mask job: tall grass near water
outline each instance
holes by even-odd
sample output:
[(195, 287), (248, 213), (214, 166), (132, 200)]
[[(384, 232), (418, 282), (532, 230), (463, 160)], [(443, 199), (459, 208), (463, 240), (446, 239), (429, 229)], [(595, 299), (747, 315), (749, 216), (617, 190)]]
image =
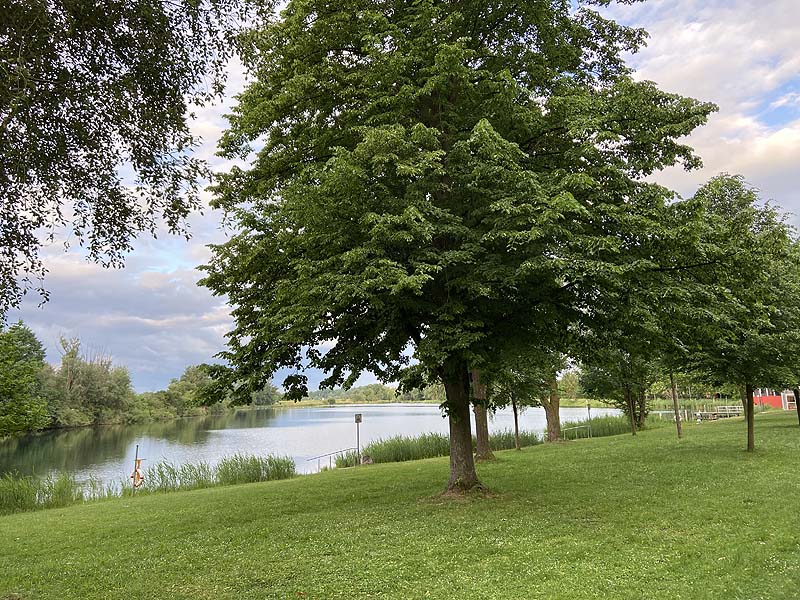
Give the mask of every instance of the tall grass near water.
[(621, 415), (616, 416), (606, 416), (594, 417), (590, 420), (575, 422), (568, 421), (561, 424), (562, 432), (562, 438), (569, 440), (588, 438), (591, 429), (591, 437), (604, 437), (630, 433), (630, 422), (627, 416)]
[[(222, 459), (214, 468), (205, 462), (176, 465), (165, 460), (147, 468), (144, 474), (144, 484), (136, 490), (135, 495), (197, 489), (290, 478), (297, 474), (293, 459), (286, 457), (237, 455)], [(134, 491), (126, 480), (116, 485), (104, 485), (94, 480), (83, 483), (77, 481), (72, 474), (63, 473), (56, 476), (41, 477), (6, 474), (0, 477), (0, 515), (58, 507), (107, 498), (133, 495)]]
[[(449, 455), (449, 436), (437, 433), (427, 433), (419, 436), (398, 436), (374, 441), (366, 445), (362, 450), (362, 456), (368, 456), (374, 463), (399, 462)], [(602, 437), (630, 433), (630, 425), (626, 416), (604, 416), (592, 418), (590, 422), (592, 437)], [(490, 435), (490, 447), (495, 451), (515, 448), (514, 431), (507, 429)], [(588, 421), (574, 422), (568, 421), (562, 423), (563, 438), (570, 440), (588, 437)], [(535, 432), (527, 431), (519, 431), (520, 447), (528, 447), (543, 443), (543, 436)], [(356, 451), (349, 451), (335, 456), (337, 468), (355, 466), (358, 462)], [(473, 448), (477, 444), (473, 436)]]
[(44, 478), (34, 477), (23, 477), (8, 473), (0, 477), (0, 514), (4, 514), (48, 508), (57, 508), (67, 506), (83, 500), (84, 494), (82, 486), (69, 474), (50, 475)]
[[(449, 435), (437, 433), (426, 433), (418, 436), (398, 436), (374, 441), (366, 445), (362, 450), (362, 456), (368, 457), (375, 463), (399, 462), (444, 456), (449, 455)], [(507, 430), (490, 435), (490, 445), (493, 450), (511, 449), (515, 447), (513, 431)], [(336, 456), (336, 467), (342, 467), (355, 466), (358, 461), (356, 451), (349, 451)], [(529, 446), (542, 443), (542, 437), (533, 432), (520, 431), (520, 446)], [(473, 448), (477, 444), (473, 436)]]

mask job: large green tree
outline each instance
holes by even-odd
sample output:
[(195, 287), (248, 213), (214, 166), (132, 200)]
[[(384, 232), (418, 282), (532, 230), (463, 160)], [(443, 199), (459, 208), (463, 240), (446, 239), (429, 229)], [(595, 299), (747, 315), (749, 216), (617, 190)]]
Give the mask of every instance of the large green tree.
[(236, 324), (224, 356), (230, 363), (229, 379), (241, 395), (260, 388), (278, 367), (294, 370), (282, 384), (290, 398), (306, 394), (306, 367), (327, 371), (322, 386), (349, 385), (366, 369), (385, 381), (398, 380), (408, 389), (441, 380), (450, 427), (450, 490), (467, 490), (479, 485), (472, 458), (469, 414), (471, 370), (494, 368), (505, 347), (559, 347), (570, 323), (589, 321), (596, 296), (645, 265), (629, 258), (655, 224), (657, 210), (673, 195), (641, 178), (667, 165), (697, 166), (700, 160), (679, 139), (704, 122), (714, 106), (660, 91), (652, 82), (633, 81), (620, 53), (640, 49), (647, 34), (602, 18), (586, 1), (576, 11), (567, 0), (472, 2), (376, 0), (292, 0), (280, 14), (252, 28), (243, 39), (243, 59), (252, 79), (231, 116), (221, 147), (223, 156), (253, 159), (249, 167), (233, 167), (216, 186), (216, 205), (226, 209), (242, 231), (215, 249), (203, 284), (230, 299)]
[(3, 0), (0, 4), (0, 250), (0, 316), (46, 273), (38, 252), (47, 235), (65, 228), (68, 239), (84, 245), (90, 258), (105, 265), (119, 265), (138, 232), (155, 232), (160, 220), (173, 232), (185, 233), (184, 220), (189, 211), (199, 206), (198, 191), (207, 169), (191, 152), (198, 140), (190, 131), (190, 110), (220, 94), (225, 75), (224, 66), (233, 49), (231, 36), (244, 12), (245, 0)]
[(44, 366), (44, 349), (31, 330), (20, 321), (4, 330), (0, 329), (0, 437), (45, 428), (50, 422), (46, 402), (42, 397), (41, 392), (40, 373)]

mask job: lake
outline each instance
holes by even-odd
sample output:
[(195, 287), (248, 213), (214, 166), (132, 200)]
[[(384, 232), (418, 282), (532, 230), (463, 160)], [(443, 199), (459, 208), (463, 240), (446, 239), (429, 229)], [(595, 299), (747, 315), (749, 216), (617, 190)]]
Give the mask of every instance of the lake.
[[(162, 460), (178, 464), (203, 461), (213, 465), (222, 458), (236, 453), (289, 456), (296, 462), (298, 472), (311, 473), (328, 464), (328, 458), (316, 459), (312, 457), (356, 446), (355, 413), (361, 413), (360, 438), (362, 447), (374, 439), (431, 432), (448, 433), (448, 424), (437, 406), (430, 404), (371, 404), (316, 407), (288, 407), (249, 409), (218, 415), (133, 425), (101, 426), (43, 432), (0, 441), (0, 474), (7, 472), (44, 475), (60, 472), (73, 473), (80, 482), (93, 478), (108, 484), (126, 481), (132, 469), (137, 443), (144, 467)], [(544, 409), (530, 408), (520, 414), (520, 430), (543, 432), (546, 426)], [(513, 413), (508, 409), (499, 411), (490, 419), (490, 431), (513, 430)], [(586, 420), (587, 408), (561, 408), (561, 422)], [(592, 408), (592, 416), (619, 415), (619, 410)]]

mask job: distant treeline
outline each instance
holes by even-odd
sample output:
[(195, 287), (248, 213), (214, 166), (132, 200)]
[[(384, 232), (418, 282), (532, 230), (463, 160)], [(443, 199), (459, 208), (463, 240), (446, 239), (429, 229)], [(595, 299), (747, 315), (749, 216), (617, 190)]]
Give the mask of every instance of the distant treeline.
[(376, 383), (352, 388), (348, 390), (342, 389), (325, 389), (308, 393), (307, 399), (326, 402), (333, 404), (339, 401), (358, 403), (390, 403), (413, 402), (435, 402), (440, 403), (444, 401), (444, 391), (440, 385), (429, 386), (424, 389), (416, 389), (410, 392), (404, 392), (398, 393), (397, 389)]
[[(29, 328), (20, 321), (0, 331), (0, 437), (23, 432), (52, 428), (81, 426), (97, 424), (131, 423), (198, 415), (226, 410), (228, 402), (226, 396), (214, 398), (215, 389), (204, 365), (188, 367), (179, 379), (173, 379), (166, 390), (138, 394), (133, 390), (129, 372), (125, 367), (113, 365), (111, 358), (100, 353), (88, 354), (82, 351), (79, 340), (61, 338), (61, 363), (54, 367), (45, 362), (45, 348)], [(281, 397), (275, 386), (269, 386), (252, 397), (252, 405), (268, 405), (277, 402)]]

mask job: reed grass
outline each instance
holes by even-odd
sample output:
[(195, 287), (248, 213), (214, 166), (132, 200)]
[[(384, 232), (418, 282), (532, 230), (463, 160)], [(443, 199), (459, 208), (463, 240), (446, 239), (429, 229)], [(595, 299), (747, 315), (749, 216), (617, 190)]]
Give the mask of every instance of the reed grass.
[(26, 477), (12, 473), (8, 473), (0, 477), (0, 514), (4, 514), (48, 508), (55, 508), (67, 506), (83, 500), (84, 494), (82, 487), (70, 474), (63, 473), (56, 476), (49, 475), (43, 478), (30, 476)]
[[(362, 450), (362, 456), (368, 457), (375, 463), (399, 462), (444, 456), (449, 455), (449, 436), (438, 433), (427, 433), (417, 436), (397, 436), (389, 438), (376, 440), (366, 445)], [(490, 435), (490, 445), (493, 450), (511, 449), (515, 447), (513, 430), (505, 430)], [(358, 458), (355, 450), (340, 454), (335, 457), (337, 467), (349, 467), (357, 464)], [(530, 446), (542, 443), (542, 437), (535, 432), (525, 431), (520, 431), (520, 446)], [(473, 447), (477, 444), (473, 436)]]
[[(401, 462), (449, 455), (449, 436), (437, 433), (427, 433), (419, 436), (398, 436), (374, 441), (366, 445), (362, 450), (362, 456), (368, 457), (375, 463)], [(631, 432), (628, 418), (623, 415), (596, 417), (591, 419), (592, 437), (603, 437), (622, 434)], [(490, 434), (490, 447), (495, 451), (511, 449), (515, 448), (514, 430), (507, 429)], [(579, 439), (588, 437), (587, 421), (562, 423), (563, 439)], [(544, 442), (542, 435), (531, 431), (519, 431), (520, 447), (534, 446)], [(350, 467), (358, 464), (358, 456), (354, 450), (336, 455), (335, 460), (336, 467)], [(655, 419), (648, 422), (648, 428), (657, 427), (666, 422)], [(473, 435), (473, 448), (477, 445)]]
[[(572, 422), (566, 422), (562, 423), (562, 438), (568, 440), (589, 438), (589, 429), (585, 426), (591, 424), (591, 437), (604, 437), (631, 433), (631, 427), (629, 417), (622, 415), (616, 416), (608, 416), (594, 417), (590, 421)], [(648, 417), (645, 425), (645, 429), (655, 429), (672, 425), (672, 422), (667, 419), (656, 417)]]
[[(135, 495), (179, 491), (291, 478), (297, 473), (292, 458), (268, 456), (264, 457), (237, 454), (223, 459), (215, 468), (204, 462), (178, 465), (165, 461), (154, 464), (144, 472), (144, 485), (136, 490)], [(41, 477), (6, 474), (0, 477), (0, 515), (66, 506), (74, 504), (122, 496), (132, 496), (134, 492), (127, 482), (123, 481), (116, 485), (106, 485), (93, 478), (82, 484), (72, 474), (63, 473), (56, 476)]]
[(262, 457), (237, 454), (222, 460), (216, 468), (216, 478), (219, 485), (228, 485), (285, 479), (293, 477), (296, 473), (295, 464), (291, 458), (270, 456)]
[[(515, 449), (515, 440), (513, 430), (508, 429), (490, 434), (490, 448), (495, 451), (511, 449)], [(525, 447), (537, 445), (543, 443), (543, 439), (541, 435), (530, 431), (519, 431), (519, 437), (520, 447)], [(476, 444), (476, 440), (473, 436), (473, 448)]]

